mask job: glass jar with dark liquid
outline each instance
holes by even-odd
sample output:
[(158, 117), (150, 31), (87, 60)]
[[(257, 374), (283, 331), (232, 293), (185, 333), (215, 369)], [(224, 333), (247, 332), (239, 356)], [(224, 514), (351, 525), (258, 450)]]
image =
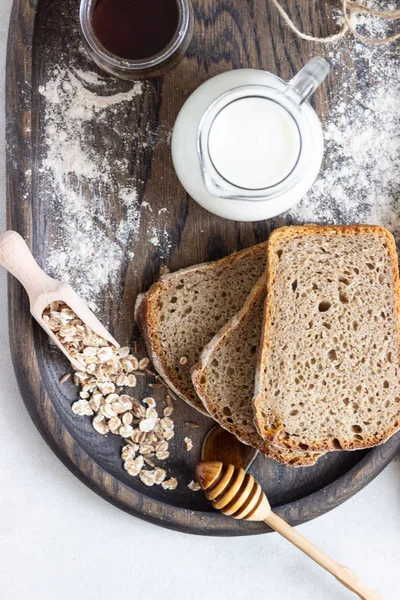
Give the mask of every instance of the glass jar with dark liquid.
[(96, 64), (106, 71), (124, 79), (132, 80), (158, 76), (178, 62), (188, 47), (192, 36), (193, 20), (190, 0), (81, 0), (80, 19), (84, 40), (89, 54)]

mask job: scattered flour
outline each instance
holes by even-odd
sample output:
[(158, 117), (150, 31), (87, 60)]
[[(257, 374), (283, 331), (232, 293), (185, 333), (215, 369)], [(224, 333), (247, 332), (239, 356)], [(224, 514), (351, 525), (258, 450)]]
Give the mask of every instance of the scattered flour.
[(160, 258), (167, 258), (172, 247), (171, 238), (169, 233), (166, 229), (151, 227), (148, 231), (148, 235), (150, 244), (151, 244), (159, 249), (158, 251)]
[[(367, 45), (355, 39), (332, 46), (329, 59), (333, 70), (339, 75), (343, 74), (343, 84), (334, 90), (329, 100), (328, 117), (325, 127), (325, 140), (326, 144), (325, 161), (319, 177), (309, 193), (288, 215), (294, 222), (351, 223), (363, 223), (379, 224), (389, 228), (400, 239), (400, 56), (393, 44), (377, 47)], [(388, 34), (388, 25), (384, 21), (362, 15), (357, 17), (358, 30), (362, 33), (369, 33), (378, 38)], [(345, 57), (351, 55), (351, 70), (347, 65)]]
[(141, 208), (146, 208), (151, 212), (153, 212), (153, 210), (151, 206), (147, 201), (143, 201), (141, 205), (143, 207)]
[[(140, 202), (144, 183), (131, 174), (127, 157), (115, 160), (116, 153), (110, 146), (116, 137), (123, 144), (133, 143), (136, 133), (130, 130), (115, 129), (119, 136), (103, 136), (102, 151), (95, 151), (93, 141), (110, 123), (129, 122), (129, 115), (136, 110), (145, 84), (135, 83), (128, 91), (107, 95), (109, 80), (89, 71), (61, 65), (53, 69), (49, 79), (39, 90), (44, 102), (43, 124), (42, 128), (45, 147), (44, 158), (40, 165), (39, 192), (43, 198), (48, 219), (57, 224), (56, 234), (46, 236), (47, 268), (51, 275), (71, 282), (77, 291), (89, 301), (96, 301), (103, 291), (119, 280), (119, 272), (140, 250), (142, 241), (156, 249), (159, 258), (168, 258), (172, 243), (170, 233), (162, 224), (164, 214), (168, 214), (167, 207), (155, 211), (147, 201)], [(400, 237), (400, 59), (397, 47), (392, 44), (381, 47), (368, 46), (349, 36), (345, 40), (331, 46), (329, 52), (335, 83), (330, 93), (325, 131), (326, 149), (323, 169), (311, 191), (287, 216), (290, 222), (353, 223), (364, 222), (384, 225)], [(387, 36), (389, 24), (362, 14), (357, 17), (359, 31), (381, 37)], [(147, 129), (141, 140), (142, 152), (148, 146), (154, 146), (161, 134), (166, 140), (170, 133), (166, 131), (154, 132)]]
[[(132, 101), (143, 93), (143, 83), (134, 83), (130, 91), (104, 96), (107, 80), (89, 71), (58, 67), (53, 70), (49, 81), (38, 89), (45, 101), (44, 120), (44, 130), (45, 156), (40, 165), (41, 183), (41, 194), (45, 197), (51, 217), (57, 224), (57, 233), (47, 240), (47, 269), (55, 277), (69, 281), (84, 298), (90, 301), (95, 300), (106, 286), (118, 280), (118, 273), (126, 259), (133, 259), (132, 244), (138, 240), (141, 222), (141, 207), (153, 211), (148, 201), (140, 204), (135, 178), (129, 177), (123, 186), (114, 174), (127, 172), (128, 159), (115, 160), (115, 154), (108, 151), (109, 140), (104, 140), (103, 152), (95, 152), (92, 141), (99, 123), (106, 122), (109, 111), (127, 111), (134, 110)], [(168, 234), (153, 227), (149, 233), (151, 244), (160, 248), (160, 259), (165, 257), (169, 247)]]

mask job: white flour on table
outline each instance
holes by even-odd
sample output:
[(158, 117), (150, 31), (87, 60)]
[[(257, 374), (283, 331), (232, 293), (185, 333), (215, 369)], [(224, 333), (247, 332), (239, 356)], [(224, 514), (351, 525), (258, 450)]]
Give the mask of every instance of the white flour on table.
[[(139, 203), (135, 180), (131, 178), (127, 186), (120, 185), (115, 176), (116, 172), (127, 173), (128, 159), (115, 160), (115, 154), (109, 151), (107, 139), (102, 152), (96, 151), (90, 138), (94, 133), (96, 124), (106, 120), (110, 110), (113, 114), (123, 106), (132, 111), (132, 101), (143, 93), (143, 83), (136, 82), (129, 91), (110, 95), (103, 95), (107, 80), (94, 73), (78, 69), (54, 68), (48, 82), (38, 90), (46, 102), (44, 118), (44, 136), (46, 151), (40, 167), (42, 189), (56, 221), (56, 233), (47, 240), (47, 269), (54, 277), (72, 282), (79, 294), (89, 301), (94, 301), (104, 288), (115, 281), (124, 260), (134, 258), (130, 245), (138, 239), (141, 221), (141, 207), (153, 212), (149, 202)], [(166, 257), (170, 247), (169, 233), (155, 225), (146, 232), (149, 242), (158, 248), (160, 258)], [(111, 212), (107, 201), (110, 194), (114, 195), (121, 207), (121, 214), (116, 218)], [(156, 141), (149, 134), (147, 141), (142, 143), (143, 147)]]
[[(309, 194), (294, 208), (287, 213), (293, 221), (331, 224), (340, 223), (365, 223), (385, 226), (400, 238), (400, 66), (399, 45), (369, 46), (355, 39), (350, 42), (351, 67), (345, 63), (346, 50), (343, 43), (332, 46), (328, 58), (334, 71), (344, 70), (346, 84), (340, 88), (332, 91), (324, 135), (326, 147), (324, 167)], [(377, 38), (385, 37), (388, 25), (381, 19), (374, 19), (366, 15), (357, 16), (358, 26), (364, 26)]]

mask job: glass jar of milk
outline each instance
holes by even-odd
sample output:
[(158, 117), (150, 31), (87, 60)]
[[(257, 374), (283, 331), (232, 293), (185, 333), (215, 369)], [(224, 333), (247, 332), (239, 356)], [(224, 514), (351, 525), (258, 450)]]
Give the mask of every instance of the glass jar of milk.
[(238, 221), (256, 221), (273, 217), (287, 210), (303, 197), (316, 179), (323, 158), (323, 139), (322, 128), (317, 115), (307, 101), (329, 72), (329, 65), (323, 58), (315, 57), (288, 83), (269, 72), (251, 69), (239, 69), (221, 74), (204, 83), (191, 95), (182, 108), (175, 123), (172, 139), (172, 155), (176, 172), (184, 188), (199, 204), (216, 215)]

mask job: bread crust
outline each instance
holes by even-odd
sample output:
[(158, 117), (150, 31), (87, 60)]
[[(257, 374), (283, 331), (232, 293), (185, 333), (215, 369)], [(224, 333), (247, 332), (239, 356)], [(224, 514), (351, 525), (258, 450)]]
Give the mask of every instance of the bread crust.
[[(304, 225), (300, 226), (288, 226), (275, 230), (269, 238), (268, 253), (267, 286), (268, 290), (272, 290), (275, 283), (277, 262), (275, 249), (278, 243), (285, 238), (310, 236), (315, 234), (332, 235), (355, 235), (372, 234), (384, 239), (387, 245), (388, 255), (392, 268), (394, 288), (394, 305), (397, 323), (397, 341), (398, 351), (400, 347), (400, 287), (398, 261), (395, 241), (392, 234), (387, 230), (379, 226), (365, 225), (336, 226)], [(253, 405), (257, 430), (265, 441), (272, 443), (282, 448), (299, 448), (299, 442), (289, 436), (271, 410), (266, 406), (263, 396), (263, 385), (262, 372), (270, 346), (270, 333), (274, 307), (273, 308), (272, 294), (266, 298), (262, 332), (262, 339), (259, 352), (258, 366), (256, 374), (255, 391)], [(400, 429), (400, 421), (397, 426), (381, 432), (377, 435), (361, 441), (352, 439), (337, 438), (338, 446), (332, 447), (332, 443), (328, 439), (323, 439), (309, 443), (307, 450), (314, 452), (334, 451), (339, 449), (348, 450), (354, 450), (373, 447), (386, 441)], [(262, 416), (262, 411), (266, 417)]]
[[(154, 283), (147, 292), (138, 296), (135, 306), (135, 319), (145, 340), (149, 355), (156, 370), (175, 394), (194, 408), (206, 416), (210, 416), (208, 412), (192, 386), (188, 389), (179, 382), (175, 376), (173, 366), (169, 362), (157, 337), (157, 304), (158, 300), (176, 278), (181, 277), (189, 278), (196, 275), (200, 272), (204, 272), (232, 264), (243, 257), (258, 253), (263, 248), (267, 251), (268, 242), (262, 243), (229, 255), (219, 260), (192, 266), (160, 277), (159, 281)], [(192, 365), (188, 365), (189, 372)]]
[(246, 317), (254, 308), (255, 303), (265, 295), (265, 276), (263, 275), (252, 289), (242, 309), (228, 321), (205, 347), (201, 354), (199, 361), (192, 369), (192, 382), (198, 395), (211, 416), (225, 429), (234, 435), (243, 443), (253, 447), (266, 456), (278, 462), (296, 467), (302, 467), (314, 465), (321, 454), (292, 449), (282, 449), (264, 441), (260, 436), (257, 444), (257, 436), (252, 435), (243, 427), (236, 427), (235, 423), (231, 424), (227, 422), (214, 406), (212, 400), (206, 392), (206, 384), (202, 382), (202, 377), (210, 362), (215, 351), (226, 342), (227, 338), (238, 328)]

